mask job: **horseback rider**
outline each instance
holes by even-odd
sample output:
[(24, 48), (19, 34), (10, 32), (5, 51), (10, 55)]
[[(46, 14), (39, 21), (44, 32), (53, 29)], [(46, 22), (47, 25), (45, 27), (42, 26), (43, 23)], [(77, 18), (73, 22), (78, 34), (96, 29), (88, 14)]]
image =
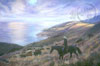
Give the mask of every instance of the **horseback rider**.
[(64, 38), (64, 46), (63, 50), (66, 50), (67, 52), (68, 45), (67, 41), (67, 37), (65, 35)]
[(54, 52), (53, 51), (53, 50), (57, 50), (59, 55), (59, 58), (62, 59), (64, 58), (62, 57), (66, 54), (70, 53), (70, 58), (72, 58), (72, 55), (73, 53), (77, 55), (78, 57), (78, 54), (82, 54), (82, 53), (79, 47), (75, 46), (72, 45), (68, 46), (67, 39), (64, 35), (64, 45), (63, 46), (59, 46), (55, 45), (57, 46), (52, 46), (51, 49), (50, 53)]

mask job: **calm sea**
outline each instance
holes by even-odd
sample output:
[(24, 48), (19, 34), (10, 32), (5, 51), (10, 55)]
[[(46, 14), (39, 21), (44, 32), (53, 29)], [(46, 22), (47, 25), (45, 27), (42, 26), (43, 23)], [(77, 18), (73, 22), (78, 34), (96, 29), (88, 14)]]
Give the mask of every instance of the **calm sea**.
[(14, 43), (17, 44), (21, 45), (25, 45), (30, 43), (44, 39), (45, 38), (39, 37), (38, 37), (35, 35), (42, 31), (43, 27), (37, 24), (25, 22), (0, 22), (0, 42)]

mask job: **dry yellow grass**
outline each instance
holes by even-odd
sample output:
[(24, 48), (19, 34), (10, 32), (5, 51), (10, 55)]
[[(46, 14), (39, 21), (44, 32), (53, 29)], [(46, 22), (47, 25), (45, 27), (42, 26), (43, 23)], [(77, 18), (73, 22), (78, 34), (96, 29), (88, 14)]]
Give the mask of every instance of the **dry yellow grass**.
[(94, 25), (94, 24), (82, 23), (81, 22), (71, 27), (71, 29), (76, 28), (83, 27), (87, 28), (88, 27), (93, 27)]
[(7, 66), (7, 64), (2, 62), (0, 62), (0, 66)]
[(49, 66), (49, 64), (50, 64), (52, 60), (50, 60), (54, 57), (52, 55), (48, 54), (42, 54), (44, 55), (34, 56), (30, 56), (22, 58), (18, 57), (20, 58), (15, 58), (13, 57), (9, 59), (10, 63), (6, 66)]

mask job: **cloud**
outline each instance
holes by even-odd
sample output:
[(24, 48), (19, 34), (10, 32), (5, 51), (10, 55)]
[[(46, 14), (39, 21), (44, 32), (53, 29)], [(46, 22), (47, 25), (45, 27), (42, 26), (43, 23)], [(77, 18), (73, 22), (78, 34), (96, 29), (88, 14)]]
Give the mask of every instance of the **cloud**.
[(11, 9), (11, 13), (14, 14), (21, 14), (25, 13), (25, 5), (23, 1), (24, 0), (17, 0), (14, 2), (12, 2), (11, 7), (12, 5)]
[[(28, 0), (9, 0), (7, 4), (7, 2), (2, 0), (1, 2), (0, 0), (0, 10), (1, 8), (0, 15), (1, 13), (0, 17), (1, 17), (0, 19), (1, 21), (6, 20), (6, 19), (10, 21), (10, 20), (25, 21), (36, 21), (38, 22), (47, 21), (51, 22), (50, 21), (56, 22), (67, 21), (76, 20), (75, 16), (76, 17), (77, 17), (77, 13), (79, 6), (85, 6), (86, 7), (85, 5), (88, 3), (93, 4), (93, 5), (98, 8), (97, 9), (99, 13), (99, 9), (98, 6), (96, 6), (95, 5), (97, 3), (98, 3), (99, 0), (93, 1), (95, 0), (91, 0), (91, 2), (88, 1), (90, 0), (85, 1), (87, 0), (38, 0), (37, 4), (35, 5), (29, 5), (27, 1), (30, 1)], [(93, 10), (89, 9), (91, 10), (86, 10), (86, 12), (91, 12), (91, 14)], [(80, 9), (81, 11), (82, 7)]]
[(0, 13), (2, 16), (5, 12), (8, 13), (9, 13), (9, 8), (5, 5), (1, 3), (0, 4)]

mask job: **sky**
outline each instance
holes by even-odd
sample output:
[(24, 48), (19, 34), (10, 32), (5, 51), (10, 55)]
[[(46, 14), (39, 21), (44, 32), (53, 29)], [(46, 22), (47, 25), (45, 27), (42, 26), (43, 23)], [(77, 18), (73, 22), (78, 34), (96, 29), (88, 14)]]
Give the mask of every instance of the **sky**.
[[(30, 43), (38, 39), (36, 36), (36, 34), (40, 32), (44, 29), (51, 27), (55, 25), (70, 21), (79, 21), (89, 19), (94, 17), (100, 15), (100, 0), (0, 0), (0, 38), (1, 36), (0, 41), (16, 43), (23, 45)], [(6, 22), (8, 23), (5, 23)]]
[[(70, 21), (87, 19), (87, 17), (90, 18), (94, 17), (96, 13), (97, 16), (99, 13), (100, 7), (99, 9), (100, 5), (100, 0), (0, 0), (0, 21), (17, 21), (15, 20), (20, 21), (32, 21), (40, 23), (41, 22), (63, 22)], [(89, 16), (86, 15), (93, 15), (89, 17)], [(80, 19), (78, 18), (79, 16), (80, 18)]]

